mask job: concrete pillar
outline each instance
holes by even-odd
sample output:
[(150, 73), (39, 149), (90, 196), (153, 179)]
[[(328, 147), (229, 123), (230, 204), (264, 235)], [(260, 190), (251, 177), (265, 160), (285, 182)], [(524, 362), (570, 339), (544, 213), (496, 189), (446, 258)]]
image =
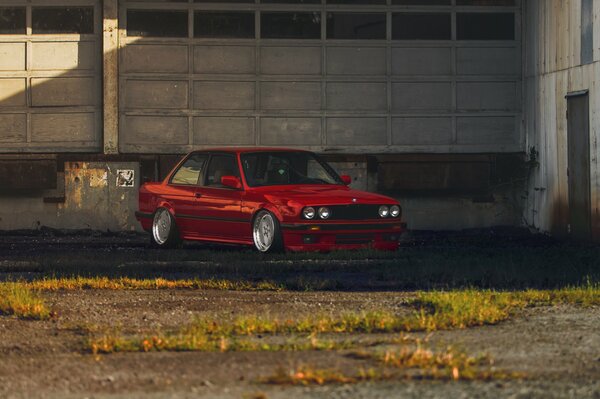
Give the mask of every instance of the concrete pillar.
[(114, 154), (118, 153), (118, 0), (103, 0), (103, 101), (104, 105), (103, 114), (103, 145), (105, 154)]

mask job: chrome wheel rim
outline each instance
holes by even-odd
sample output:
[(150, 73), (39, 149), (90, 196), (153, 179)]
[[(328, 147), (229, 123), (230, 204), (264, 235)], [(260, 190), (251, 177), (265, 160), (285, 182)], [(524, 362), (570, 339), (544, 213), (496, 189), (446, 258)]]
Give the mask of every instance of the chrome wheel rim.
[(156, 213), (154, 217), (152, 230), (154, 239), (159, 245), (165, 244), (168, 239), (171, 228), (171, 218), (167, 210), (163, 209), (159, 209)]
[(254, 223), (253, 232), (254, 242), (256, 247), (259, 251), (264, 252), (268, 251), (272, 245), (274, 238), (274, 232), (275, 226), (273, 218), (269, 213), (261, 213), (256, 219)]

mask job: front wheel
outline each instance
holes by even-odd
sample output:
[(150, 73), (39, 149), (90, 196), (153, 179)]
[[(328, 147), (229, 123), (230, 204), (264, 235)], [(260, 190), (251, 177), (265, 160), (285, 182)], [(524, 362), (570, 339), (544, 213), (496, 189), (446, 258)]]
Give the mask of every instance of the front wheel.
[(151, 241), (154, 246), (162, 248), (173, 248), (181, 246), (181, 241), (174, 217), (172, 215), (166, 208), (158, 208), (155, 213), (153, 220), (151, 235)]
[(253, 241), (257, 250), (264, 253), (271, 252), (279, 252), (283, 250), (283, 245), (280, 227), (278, 219), (271, 213), (265, 210), (260, 210), (256, 216), (253, 223)]

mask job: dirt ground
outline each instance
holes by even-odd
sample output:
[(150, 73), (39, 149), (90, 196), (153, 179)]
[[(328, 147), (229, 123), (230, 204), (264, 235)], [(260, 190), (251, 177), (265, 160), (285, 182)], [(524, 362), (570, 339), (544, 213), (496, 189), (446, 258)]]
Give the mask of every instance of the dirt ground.
[[(285, 318), (321, 314), (333, 315), (359, 311), (384, 310), (399, 314), (410, 311), (405, 302), (415, 294), (408, 289), (376, 289), (377, 285), (357, 285), (362, 289), (290, 290), (277, 291), (163, 290), (120, 291), (91, 290), (46, 292), (42, 295), (57, 317), (47, 321), (22, 320), (0, 315), (0, 398), (292, 398), (384, 398), (397, 397), (420, 398), (462, 397), (561, 398), (600, 398), (600, 309), (565, 306), (531, 308), (498, 325), (433, 333), (428, 339), (432, 346), (457, 345), (471, 355), (486, 353), (493, 358), (498, 369), (523, 373), (527, 378), (494, 381), (452, 382), (408, 380), (298, 387), (266, 385), (258, 382), (260, 377), (271, 375), (279, 368), (289, 370), (305, 364), (320, 368), (335, 368), (352, 374), (361, 368), (368, 368), (372, 361), (348, 356), (348, 351), (254, 352), (175, 352), (123, 353), (95, 356), (85, 349), (89, 337), (83, 328), (95, 325), (108, 326), (132, 334), (180, 327), (198, 316), (225, 318), (247, 315), (267, 315)], [(2, 236), (0, 242), (0, 279), (33, 278), (64, 269), (63, 261), (71, 254), (79, 262), (83, 253), (103, 254), (107, 259), (123, 257), (130, 261), (144, 257), (144, 262), (150, 262), (144, 242), (138, 237), (124, 239), (95, 237), (73, 238)], [(364, 342), (365, 347), (386, 334), (359, 334), (349, 337)], [(411, 255), (424, 263), (434, 247), (426, 246)], [(223, 258), (252, 258), (245, 250), (234, 250)], [(206, 257), (204, 249), (186, 248), (185, 262), (198, 253)], [(344, 262), (339, 255), (318, 257), (318, 262)], [(355, 278), (374, 281), (381, 270), (371, 275), (354, 274)], [(185, 267), (181, 274), (188, 277), (195, 272)], [(337, 271), (327, 270), (327, 278), (335, 278)], [(316, 278), (322, 276), (315, 270), (306, 272)], [(171, 253), (168, 264), (179, 262)], [(425, 334), (411, 334), (412, 337), (425, 338)], [(256, 280), (254, 272), (248, 271), (247, 275)], [(400, 258), (385, 258), (392, 263)], [(157, 275), (156, 268), (147, 275)]]

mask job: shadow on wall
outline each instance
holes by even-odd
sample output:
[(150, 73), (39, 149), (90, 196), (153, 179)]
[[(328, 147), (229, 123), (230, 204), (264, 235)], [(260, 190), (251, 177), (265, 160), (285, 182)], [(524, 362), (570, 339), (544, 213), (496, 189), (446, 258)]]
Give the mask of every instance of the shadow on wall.
[[(19, 229), (36, 229), (42, 226), (61, 228), (86, 228), (118, 231), (140, 229), (133, 213), (137, 206), (137, 188), (139, 184), (139, 162), (56, 162), (56, 155), (8, 155), (14, 153), (102, 153), (103, 142), (102, 31), (102, 9), (95, 1), (89, 0), (89, 6), (63, 7), (28, 6), (24, 7), (0, 7), (0, 154), (4, 154), (0, 171), (4, 189), (0, 194), (0, 230)], [(133, 184), (117, 185), (117, 177), (120, 170), (133, 171)], [(25, 9), (31, 8), (31, 26), (25, 27)]]

